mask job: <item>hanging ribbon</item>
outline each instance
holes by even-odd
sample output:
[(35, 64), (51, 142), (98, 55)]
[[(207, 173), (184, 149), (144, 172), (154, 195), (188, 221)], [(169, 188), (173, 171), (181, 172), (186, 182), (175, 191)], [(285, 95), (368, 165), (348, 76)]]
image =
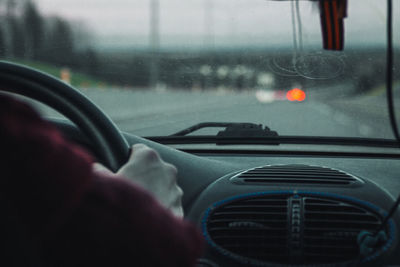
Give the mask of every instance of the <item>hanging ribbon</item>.
[(344, 44), (344, 18), (347, 17), (347, 0), (319, 0), (320, 14), (321, 20), (321, 24), (323, 39), (323, 45), (324, 49), (331, 50), (343, 50)]

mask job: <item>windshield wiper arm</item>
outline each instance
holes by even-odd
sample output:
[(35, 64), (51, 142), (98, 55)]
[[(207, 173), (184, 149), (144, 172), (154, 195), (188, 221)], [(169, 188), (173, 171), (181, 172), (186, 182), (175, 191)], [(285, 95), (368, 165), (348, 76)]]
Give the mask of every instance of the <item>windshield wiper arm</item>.
[(264, 130), (262, 124), (246, 123), (241, 123), (219, 122), (202, 122), (204, 123), (199, 123), (182, 130), (169, 136), (185, 136), (201, 129), (208, 128), (217, 128), (226, 127), (223, 131), (218, 132), (217, 136), (234, 137), (263, 137), (278, 136), (278, 132), (270, 130), (266, 125)]
[(199, 123), (184, 129), (180, 131), (170, 135), (171, 136), (185, 136), (189, 134), (204, 128), (209, 128), (216, 127), (214, 128), (227, 127), (229, 126), (233, 123), (215, 122), (202, 122), (204, 123)]
[[(148, 136), (144, 138), (167, 145), (186, 144), (205, 144), (228, 145), (270, 145), (291, 144), (326, 145), (349, 146), (384, 147), (390, 148), (398, 147), (397, 141), (389, 139), (381, 139), (342, 137), (314, 136), (284, 136), (280, 135), (275, 131), (270, 130), (268, 127), (263, 128), (262, 124), (244, 123), (212, 122), (203, 122), (192, 126), (169, 136)], [(226, 128), (222, 131), (219, 131), (217, 135), (187, 135), (191, 133), (204, 128), (214, 128)]]
[[(219, 128), (224, 127), (225, 129), (221, 131), (220, 130), (216, 136), (216, 144), (233, 144), (242, 143), (237, 139), (266, 139), (272, 137), (278, 137), (278, 132), (270, 130), (266, 125), (263, 129), (262, 124), (246, 123), (237, 123), (215, 122), (202, 122), (204, 123), (199, 123), (171, 135), (170, 136), (176, 137), (181, 136), (185, 136), (189, 134), (204, 128)], [(267, 143), (274, 144), (278, 144), (280, 143), (273, 139)]]

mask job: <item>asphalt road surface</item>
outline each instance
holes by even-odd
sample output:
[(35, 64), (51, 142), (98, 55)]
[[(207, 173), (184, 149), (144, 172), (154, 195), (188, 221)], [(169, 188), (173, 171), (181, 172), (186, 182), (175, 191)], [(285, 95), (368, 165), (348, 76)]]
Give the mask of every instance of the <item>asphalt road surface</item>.
[[(223, 91), (196, 92), (190, 91), (162, 91), (111, 89), (82, 89), (82, 93), (87, 96), (107, 113), (122, 130), (142, 136), (168, 135), (200, 122), (251, 122), (265, 125), (283, 135), (334, 136), (393, 138), (388, 118), (384, 94), (348, 97), (340, 99), (334, 99), (311, 94), (304, 102), (294, 102), (278, 99), (262, 102), (257, 98), (255, 92), (234, 93)], [(211, 134), (216, 133), (218, 129), (204, 129), (196, 134)], [(45, 111), (49, 116), (54, 116), (54, 112)]]

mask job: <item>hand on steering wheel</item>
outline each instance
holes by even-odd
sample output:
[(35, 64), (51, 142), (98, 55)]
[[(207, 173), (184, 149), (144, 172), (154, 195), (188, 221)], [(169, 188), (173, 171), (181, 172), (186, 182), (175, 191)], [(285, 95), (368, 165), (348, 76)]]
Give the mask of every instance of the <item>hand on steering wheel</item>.
[[(177, 183), (177, 171), (176, 167), (168, 163), (164, 162), (156, 151), (143, 144), (137, 144), (131, 147), (132, 149), (130, 157), (127, 163), (120, 168), (116, 175), (120, 175), (127, 178), (151, 192), (158, 201), (178, 217), (183, 217), (182, 198), (183, 192)], [(101, 172), (107, 172), (111, 175), (115, 175), (103, 166), (97, 163), (93, 165), (94, 171)]]

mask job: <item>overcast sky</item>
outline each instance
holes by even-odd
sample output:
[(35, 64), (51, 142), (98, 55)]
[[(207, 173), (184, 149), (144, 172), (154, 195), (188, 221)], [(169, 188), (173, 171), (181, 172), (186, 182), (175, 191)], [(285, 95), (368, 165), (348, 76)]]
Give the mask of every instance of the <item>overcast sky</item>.
[[(198, 46), (208, 42), (212, 42), (210, 35), (214, 37), (216, 45), (253, 44), (267, 44), (274, 45), (283, 41), (291, 42), (292, 38), (291, 6), (290, 2), (282, 2), (263, 0), (159, 0), (160, 8), (160, 22), (161, 46)], [(36, 0), (42, 12), (49, 14), (56, 14), (82, 23), (98, 36), (100, 41), (107, 44), (134, 45), (147, 45), (150, 26), (150, 0)], [(385, 40), (384, 32), (385, 26), (386, 0), (349, 0), (348, 17), (345, 21), (347, 42), (358, 41), (369, 42), (381, 40)], [(320, 42), (320, 25), (318, 12), (314, 4), (307, 1), (300, 1), (302, 23), (305, 43), (310, 42)], [(400, 1), (394, 1), (395, 7), (394, 11), (396, 19), (395, 24), (399, 25)]]

